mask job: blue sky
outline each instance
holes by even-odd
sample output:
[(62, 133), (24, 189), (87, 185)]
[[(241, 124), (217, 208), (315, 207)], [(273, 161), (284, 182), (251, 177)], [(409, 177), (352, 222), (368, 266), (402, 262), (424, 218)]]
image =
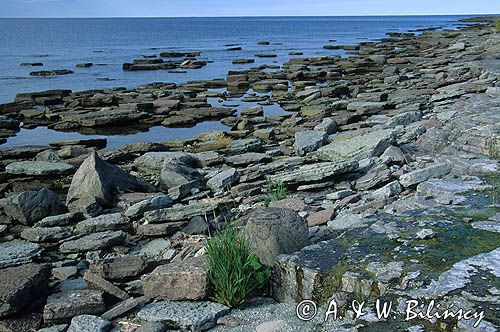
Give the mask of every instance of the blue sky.
[(247, 0), (243, 1), (237, 0), (0, 0), (1, 9), (0, 17), (129, 17), (214, 16), (312, 16), (371, 15), (402, 15), (406, 14), (421, 15), (456, 14), (500, 14), (500, 0), (380, 0)]

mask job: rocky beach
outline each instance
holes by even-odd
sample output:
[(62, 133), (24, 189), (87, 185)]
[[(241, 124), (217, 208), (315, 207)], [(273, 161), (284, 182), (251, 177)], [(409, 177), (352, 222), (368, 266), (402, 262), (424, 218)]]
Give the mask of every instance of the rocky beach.
[[(276, 331), (497, 331), (500, 326), (500, 36), (493, 19), (479, 18), (456, 30), (423, 29), (405, 33), (389, 32), (385, 39), (352, 45), (324, 44), (324, 50), (345, 50), (349, 56), (304, 57), (297, 51), (287, 63), (273, 63), (274, 54), (266, 51), (269, 41), (254, 40), (263, 50), (254, 56), (271, 62), (245, 70), (229, 71), (224, 79), (190, 81), (184, 84), (152, 83), (138, 87), (83, 91), (53, 90), (18, 94), (12, 102), (0, 105), (0, 143), (5, 143), (23, 128), (46, 127), (56, 131), (90, 133), (126, 132), (135, 128), (185, 128), (213, 121), (224, 127), (187, 138), (132, 143), (110, 149), (106, 138), (65, 140), (39, 146), (35, 136), (31, 145), (0, 147), (0, 331), (80, 332), (245, 331), (271, 332)], [(228, 226), (239, 227), (262, 263), (270, 267), (271, 275), (264, 287), (254, 291), (244, 305), (233, 309), (214, 301), (212, 286), (207, 271), (207, 242)], [(123, 71), (184, 71), (210, 66), (197, 49), (146, 55), (123, 64)], [(377, 315), (376, 300), (392, 303), (392, 313), (383, 319)], [(445, 308), (478, 313), (467, 317), (437, 317)], [(33, 70), (31, 76), (71, 75), (69, 68), (52, 71)], [(414, 309), (415, 317), (409, 320), (407, 303), (412, 300), (427, 304)], [(334, 302), (342, 318), (323, 320)], [(234, 56), (233, 64), (253, 64), (255, 59)], [(362, 316), (350, 304), (366, 302)], [(238, 52), (238, 46), (227, 45), (227, 52)], [(441, 308), (427, 309), (433, 299)], [(83, 63), (77, 68), (90, 68), (93, 63)]]

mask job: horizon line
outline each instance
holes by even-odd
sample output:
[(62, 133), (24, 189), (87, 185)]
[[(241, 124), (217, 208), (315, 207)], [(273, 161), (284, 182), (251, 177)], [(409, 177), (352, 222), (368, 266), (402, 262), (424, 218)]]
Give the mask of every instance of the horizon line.
[(45, 16), (15, 17), (0, 17), (0, 19), (123, 19), (156, 18), (272, 18), (295, 17), (325, 17), (323, 18), (332, 17), (391, 17), (414, 16), (425, 16), (429, 17), (438, 16), (493, 16), (491, 17), (500, 16), (500, 13), (467, 13), (463, 14), (388, 14), (373, 14), (367, 15), (363, 14), (357, 15), (253, 15), (241, 16), (237, 15), (207, 16), (80, 16), (70, 16), (66, 17), (60, 16)]

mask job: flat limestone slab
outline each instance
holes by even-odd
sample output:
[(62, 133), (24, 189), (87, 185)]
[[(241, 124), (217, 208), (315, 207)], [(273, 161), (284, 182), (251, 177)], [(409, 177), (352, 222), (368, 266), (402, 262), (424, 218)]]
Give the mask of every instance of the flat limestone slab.
[(73, 169), (73, 166), (68, 164), (57, 162), (31, 161), (21, 161), (12, 163), (6, 166), (6, 172), (11, 174), (22, 175), (36, 175), (40, 176), (47, 175), (62, 175), (71, 173)]
[(215, 326), (217, 319), (223, 316), (229, 312), (229, 308), (220, 304), (211, 302), (196, 302), (186, 301), (182, 302), (166, 301), (149, 304), (138, 312), (137, 317), (145, 321), (152, 322), (161, 322), (165, 324), (170, 328), (187, 330), (192, 331), (205, 331)]

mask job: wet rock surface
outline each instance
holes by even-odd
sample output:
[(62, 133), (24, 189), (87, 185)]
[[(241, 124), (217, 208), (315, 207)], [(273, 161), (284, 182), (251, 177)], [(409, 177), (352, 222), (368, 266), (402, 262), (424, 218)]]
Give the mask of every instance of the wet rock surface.
[[(16, 326), (53, 331), (164, 331), (169, 329), (231, 331), (277, 330), (290, 331), (428, 331), (440, 330), (473, 331), (470, 321), (424, 319), (404, 322), (404, 301), (419, 298), (485, 313), (479, 331), (498, 330), (498, 253), (499, 129), (500, 99), (498, 64), (500, 37), (489, 25), (469, 25), (455, 31), (424, 30), (417, 33), (392, 33), (384, 40), (353, 45), (326, 45), (326, 49), (340, 49), (358, 53), (352, 57), (296, 57), (270, 72), (260, 67), (228, 72), (227, 78), (182, 84), (154, 83), (134, 89), (122, 88), (81, 92), (58, 90), (19, 94), (14, 102), (0, 106), (0, 140), (15, 135), (22, 125), (43, 125), (55, 130), (107, 129), (124, 130), (133, 126), (189, 126), (208, 120), (221, 120), (228, 130), (207, 132), (187, 139), (130, 144), (109, 150), (104, 139), (53, 142), (49, 145), (0, 148), (0, 329)], [(233, 310), (210, 301), (210, 288), (204, 264), (206, 241), (230, 222), (241, 226), (263, 262), (273, 267), (270, 284), (241, 308)], [(145, 57), (124, 66), (125, 70), (195, 69), (206, 65), (198, 52), (166, 52), (156, 57)], [(323, 322), (319, 316), (307, 323), (296, 318), (295, 304), (305, 299), (315, 300), (322, 311), (332, 298), (345, 308), (343, 320)], [(377, 298), (393, 301), (396, 320), (376, 320), (372, 303)], [(368, 314), (357, 321), (348, 305), (353, 300), (366, 300)], [(257, 57), (273, 57), (264, 42)], [(236, 59), (236, 63), (250, 63), (252, 59)], [(268, 107), (279, 107), (280, 112), (270, 112)]]

